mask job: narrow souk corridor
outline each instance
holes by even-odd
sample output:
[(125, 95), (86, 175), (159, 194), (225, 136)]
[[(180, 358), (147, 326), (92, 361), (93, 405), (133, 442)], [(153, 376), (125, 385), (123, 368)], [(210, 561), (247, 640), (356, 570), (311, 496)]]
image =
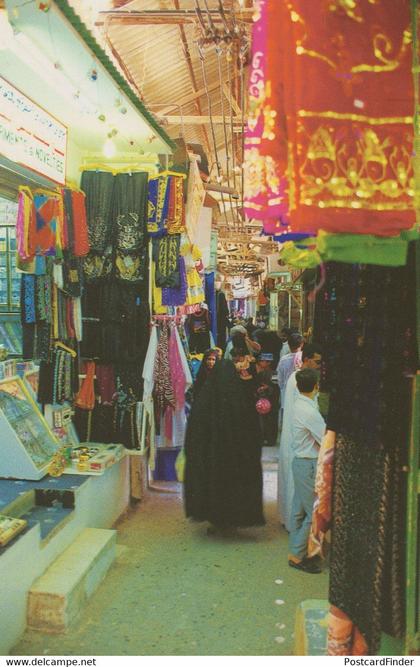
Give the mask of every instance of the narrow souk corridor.
[(287, 655), (293, 654), (295, 612), (299, 602), (306, 599), (327, 599), (328, 572), (313, 576), (291, 569), (287, 564), (287, 534), (278, 524), (276, 501), (277, 475), (273, 449), (265, 449), (264, 483), (266, 527), (239, 531), (235, 538), (218, 538), (206, 535), (207, 524), (191, 524), (184, 519), (180, 484), (176, 485), (178, 493), (148, 492), (147, 497), (118, 524), (118, 556), (103, 582), (93, 596), (76, 624), (64, 635), (48, 635), (27, 631), (11, 653), (17, 655)]

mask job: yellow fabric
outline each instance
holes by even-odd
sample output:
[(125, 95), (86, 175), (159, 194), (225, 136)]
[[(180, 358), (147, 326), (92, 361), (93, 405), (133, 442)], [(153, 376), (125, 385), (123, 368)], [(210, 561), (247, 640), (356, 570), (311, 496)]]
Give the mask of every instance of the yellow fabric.
[[(309, 238), (301, 241), (297, 244), (291, 241), (284, 243), (280, 253), (282, 261), (286, 264), (294, 267), (303, 269), (314, 268), (319, 265), (322, 261), (321, 257), (316, 247), (317, 239), (313, 238)], [(305, 245), (305, 247), (297, 247), (297, 245)]]
[(184, 243), (181, 247), (180, 253), (184, 257), (187, 277), (187, 296), (186, 305), (193, 305), (202, 303), (205, 299), (205, 295), (203, 287), (203, 282), (195, 266), (196, 262), (200, 261), (202, 257), (200, 249), (195, 244)]
[(167, 307), (162, 305), (162, 288), (157, 287), (155, 281), (155, 263), (153, 260), (152, 265), (151, 274), (151, 278), (153, 290), (153, 314), (167, 314)]

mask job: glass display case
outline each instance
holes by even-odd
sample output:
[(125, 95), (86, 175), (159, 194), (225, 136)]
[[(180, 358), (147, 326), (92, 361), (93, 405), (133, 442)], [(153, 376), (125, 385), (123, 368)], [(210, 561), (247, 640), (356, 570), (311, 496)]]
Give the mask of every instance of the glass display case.
[(40, 479), (47, 474), (49, 464), (60, 445), (58, 440), (49, 427), (44, 417), (29, 392), (22, 379), (15, 377), (5, 379), (0, 381), (0, 477), (10, 477), (21, 479), (35, 480)]
[(0, 198), (0, 310), (4, 312), (13, 312), (19, 310), (20, 302), (20, 277), (16, 270), (16, 233), (17, 203), (15, 202)]

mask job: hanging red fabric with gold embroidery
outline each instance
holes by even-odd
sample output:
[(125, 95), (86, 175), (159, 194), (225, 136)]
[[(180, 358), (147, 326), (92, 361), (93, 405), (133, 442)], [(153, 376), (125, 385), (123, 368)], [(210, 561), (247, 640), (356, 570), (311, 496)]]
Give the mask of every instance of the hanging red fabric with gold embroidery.
[(413, 106), (413, 89), (411, 75), (411, 42), (409, 0), (355, 0), (351, 3), (340, 0), (328, 0), (312, 3), (302, 0), (282, 0), (269, 3), (267, 77), (272, 83), (266, 103), (276, 114), (275, 142), (263, 142), (259, 151), (281, 162), (287, 144), (287, 169), (280, 176), (287, 175), (291, 226), (294, 231), (323, 229), (327, 231), (392, 236), (412, 227), (415, 221), (413, 201), (414, 181), (411, 161), (413, 140), (412, 118)]

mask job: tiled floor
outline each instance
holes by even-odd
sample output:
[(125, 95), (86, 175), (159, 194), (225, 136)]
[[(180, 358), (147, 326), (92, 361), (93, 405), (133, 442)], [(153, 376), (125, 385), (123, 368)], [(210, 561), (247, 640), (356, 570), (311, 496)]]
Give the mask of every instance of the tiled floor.
[(70, 633), (61, 636), (45, 635), (28, 632), (14, 649), (13, 654), (58, 655), (289, 655), (293, 652), (294, 619), (297, 603), (308, 598), (325, 599), (327, 595), (328, 577), (326, 572), (319, 575), (308, 575), (289, 568), (287, 564), (287, 535), (278, 524), (276, 505), (276, 451), (264, 451), (265, 467), (265, 508), (267, 524), (264, 528), (243, 530), (234, 538), (225, 539), (206, 536), (206, 525), (194, 525), (184, 519), (181, 493), (150, 492), (147, 497), (118, 527), (119, 556), (107, 577), (87, 606), (82, 617)]

